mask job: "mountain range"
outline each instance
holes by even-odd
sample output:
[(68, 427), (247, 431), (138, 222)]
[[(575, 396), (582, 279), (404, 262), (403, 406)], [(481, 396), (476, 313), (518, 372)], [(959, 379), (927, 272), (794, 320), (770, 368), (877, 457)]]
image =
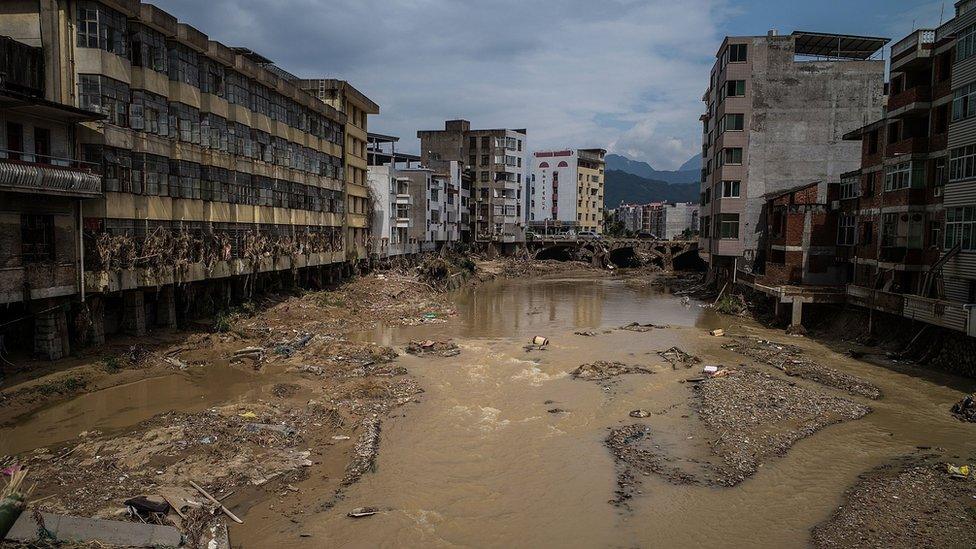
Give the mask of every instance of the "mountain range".
[(696, 182), (692, 183), (672, 184), (665, 181), (649, 179), (630, 173), (618, 170), (607, 170), (605, 176), (605, 190), (604, 199), (605, 207), (609, 209), (616, 208), (622, 203), (674, 202), (699, 202), (700, 184)]
[(607, 154), (606, 159), (605, 190), (604, 203), (607, 209), (617, 208), (621, 203), (678, 202), (695, 202), (699, 201), (701, 155), (694, 156), (675, 171), (656, 170), (646, 162), (632, 160), (621, 155)]
[(677, 171), (657, 170), (646, 162), (633, 160), (617, 154), (606, 154), (606, 170), (614, 170), (628, 173), (648, 179), (662, 181), (671, 184), (680, 184), (700, 181), (701, 154), (696, 155), (687, 161)]

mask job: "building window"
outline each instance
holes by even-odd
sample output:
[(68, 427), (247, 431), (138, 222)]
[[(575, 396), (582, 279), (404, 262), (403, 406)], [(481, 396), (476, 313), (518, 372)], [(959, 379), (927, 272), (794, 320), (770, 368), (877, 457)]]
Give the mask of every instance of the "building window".
[(718, 166), (727, 165), (742, 165), (743, 148), (724, 148), (719, 152), (718, 161)]
[(201, 178), (201, 166), (196, 163), (180, 160), (170, 160), (170, 184), (171, 196), (178, 196), (182, 198), (195, 199), (202, 199)]
[(134, 90), (132, 94), (132, 103), (130, 107), (130, 128), (165, 137), (169, 136), (168, 115), (168, 104), (165, 97), (143, 90)]
[(747, 44), (730, 44), (726, 49), (722, 57), (722, 64), (723, 68), (729, 63), (739, 63), (747, 61)]
[(141, 187), (143, 194), (154, 196), (169, 196), (169, 160), (165, 157), (149, 154), (140, 153), (132, 156), (132, 174), (133, 186)]
[(710, 232), (711, 234), (710, 225), (710, 216), (705, 216), (700, 219), (701, 228), (700, 231), (704, 238), (710, 238)]
[(873, 241), (873, 222), (868, 221), (861, 224), (861, 235), (860, 242), (865, 245), (870, 245)]
[(725, 239), (739, 239), (739, 214), (720, 214), (719, 233), (720, 238)]
[(976, 115), (976, 82), (975, 82), (955, 90), (952, 105), (952, 121), (958, 121), (970, 118)]
[(480, 176), (480, 180), (483, 182), (488, 182), (490, 179), (490, 172), (486, 171), (482, 171)]
[(720, 120), (719, 129), (719, 134), (723, 133), (727, 131), (742, 131), (744, 128), (744, 114), (727, 114)]
[(728, 80), (720, 91), (719, 102), (723, 101), (726, 97), (740, 97), (745, 96), (745, 80)]
[(722, 198), (740, 198), (740, 189), (741, 181), (722, 181)]
[(956, 61), (958, 62), (968, 58), (976, 54), (976, 24), (965, 27), (956, 34)]
[(250, 109), (255, 112), (266, 116), (270, 115), (270, 92), (268, 88), (255, 82), (251, 82), (250, 93), (251, 104)]
[(250, 97), (247, 79), (239, 73), (229, 70), (225, 70), (224, 81), (225, 79), (225, 97), (228, 103), (249, 107), (250, 103)]
[(6, 122), (6, 147), (7, 151), (5, 156), (12, 160), (22, 160), (24, 151), (24, 129), (22, 124), (11, 122)]
[(161, 33), (143, 25), (133, 24), (129, 30), (129, 54), (132, 65), (142, 67), (166, 74), (168, 70), (168, 53), (164, 37)]
[(976, 206), (966, 206), (962, 207), (947, 208), (945, 213), (946, 217), (945, 230), (945, 249), (949, 250), (959, 244), (962, 250), (972, 250), (976, 249), (976, 239), (974, 239), (974, 228), (976, 228)]
[(77, 19), (77, 46), (84, 48), (94, 48), (99, 49), (125, 57), (127, 53), (126, 34), (126, 16), (99, 3), (92, 1), (78, 2)]
[(33, 263), (50, 262), (55, 259), (54, 221), (52, 215), (41, 215), (21, 214), (21, 257), (23, 263)]
[(838, 236), (837, 243), (841, 246), (853, 246), (856, 242), (856, 218), (852, 215), (842, 215), (838, 221)]
[(196, 144), (201, 144), (201, 131), (199, 110), (188, 105), (174, 102), (169, 104), (169, 122), (170, 137), (178, 139), (181, 141)]
[(968, 146), (955, 148), (950, 151), (949, 176), (949, 181), (959, 181), (976, 177), (976, 145), (970, 145)]
[(201, 144), (211, 149), (228, 152), (228, 140), (229, 136), (228, 131), (228, 125), (226, 119), (210, 113), (201, 114), (200, 132), (201, 130)]
[(129, 105), (131, 101), (130, 88), (126, 83), (100, 75), (80, 74), (78, 86), (79, 94), (79, 107), (106, 115), (110, 123), (123, 127), (129, 127)]
[(845, 177), (841, 179), (840, 188), (840, 199), (846, 199), (854, 198), (859, 195), (858, 190), (859, 176), (853, 176), (849, 177)]
[(220, 97), (224, 97), (225, 93), (225, 71), (224, 66), (215, 61), (211, 60), (205, 56), (200, 55), (200, 87), (202, 92), (211, 94)]
[(168, 72), (169, 80), (184, 83), (198, 88), (200, 87), (199, 66), (199, 61), (198, 54), (190, 48), (184, 45), (177, 43), (173, 43), (168, 52), (169, 61)]
[(887, 192), (907, 188), (912, 184), (912, 162), (903, 162), (898, 164), (886, 167), (885, 184), (884, 190)]

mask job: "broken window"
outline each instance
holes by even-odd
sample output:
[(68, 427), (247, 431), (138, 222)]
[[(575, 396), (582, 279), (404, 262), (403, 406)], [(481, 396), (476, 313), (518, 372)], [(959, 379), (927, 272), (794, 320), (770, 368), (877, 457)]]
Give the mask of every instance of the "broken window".
[(200, 84), (199, 61), (197, 52), (185, 45), (178, 43), (172, 43), (168, 52), (168, 72), (169, 80), (184, 83), (199, 88)]
[(169, 105), (169, 127), (170, 137), (177, 138), (181, 141), (196, 144), (201, 144), (201, 127), (199, 110), (184, 103), (171, 102)]
[(134, 24), (130, 26), (129, 40), (130, 44), (130, 60), (132, 65), (142, 67), (163, 73), (168, 73), (168, 52), (163, 34), (144, 25)]
[(127, 52), (126, 35), (127, 26), (125, 15), (94, 1), (82, 1), (77, 4), (77, 46), (83, 48), (92, 48), (99, 49), (125, 57)]
[(88, 74), (80, 74), (78, 83), (79, 97), (79, 107), (106, 115), (110, 123), (123, 127), (129, 127), (129, 105), (131, 101), (131, 95), (129, 86), (123, 82), (100, 75)]
[(168, 103), (166, 97), (143, 90), (134, 90), (132, 94), (132, 103), (130, 107), (130, 128), (165, 137), (169, 136), (169, 128)]
[(200, 79), (200, 88), (203, 93), (207, 93), (221, 97), (225, 97), (225, 69), (223, 65), (203, 55), (199, 55)]

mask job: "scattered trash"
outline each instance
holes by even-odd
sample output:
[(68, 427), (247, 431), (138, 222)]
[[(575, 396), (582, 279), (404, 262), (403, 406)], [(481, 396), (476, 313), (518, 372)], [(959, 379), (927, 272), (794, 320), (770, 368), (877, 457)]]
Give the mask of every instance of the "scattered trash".
[(331, 436), (332, 440), (341, 441), (350, 440), (350, 437), (346, 435), (336, 435), (332, 437)]
[(554, 408), (547, 410), (548, 413), (553, 414), (557, 414), (568, 413), (568, 411), (561, 408)]
[(575, 335), (589, 337), (593, 337), (599, 335), (595, 332), (591, 331), (578, 331), (574, 333)]
[(666, 326), (651, 324), (641, 324), (637, 322), (633, 322), (618, 329), (622, 330), (631, 331), (641, 333), (648, 332), (654, 329), (664, 329), (668, 327)]
[(201, 444), (205, 444), (207, 445), (212, 444), (216, 441), (216, 437), (215, 437), (211, 435), (207, 435), (198, 440)]
[(0, 491), (0, 541), (11, 530), (24, 510), (33, 487), (27, 488), (25, 492), (21, 488), (27, 475), (27, 470), (16, 465), (7, 469), (13, 469), (9, 475), (11, 479)]
[(443, 357), (452, 357), (460, 354), (460, 347), (455, 343), (449, 340), (445, 341), (426, 340), (424, 341), (411, 341), (406, 348), (406, 353), (417, 356), (422, 356), (437, 355)]
[(535, 336), (532, 341), (532, 344), (539, 347), (544, 347), (549, 345), (549, 340), (542, 336)]
[(165, 357), (163, 360), (169, 364), (181, 370), (185, 370), (188, 366), (185, 362), (181, 360), (174, 357)]
[(654, 372), (646, 367), (638, 366), (633, 366), (618, 362), (602, 361), (598, 361), (590, 364), (584, 364), (571, 372), (571, 376), (576, 379), (595, 381), (601, 381), (610, 379), (617, 376), (628, 374), (653, 374)]
[(306, 347), (313, 337), (313, 334), (306, 333), (296, 338), (290, 343), (279, 345), (274, 349), (275, 354), (289, 358), (294, 355), (297, 351)]
[(976, 394), (968, 395), (952, 406), (951, 413), (961, 421), (976, 422)]
[(725, 332), (724, 333), (724, 329), (716, 329), (709, 332), (711, 336), (719, 337), (724, 336)]
[(658, 353), (661, 357), (671, 363), (673, 368), (676, 369), (677, 365), (680, 364), (686, 368), (690, 368), (694, 365), (701, 363), (701, 359), (696, 356), (687, 353), (677, 347), (672, 347), (669, 349)]
[(951, 464), (947, 464), (947, 470), (948, 474), (954, 478), (959, 478), (968, 479), (972, 473), (970, 465), (955, 466)]
[(259, 416), (252, 411), (246, 411), (240, 414), (239, 413), (239, 417), (246, 419), (255, 419)]
[(256, 432), (264, 430), (277, 432), (285, 435), (286, 436), (293, 436), (297, 433), (296, 429), (283, 425), (268, 424), (252, 423), (248, 423), (245, 427), (246, 430), (250, 432)]
[(374, 515), (379, 512), (379, 509), (374, 507), (357, 507), (349, 512), (346, 516), (353, 518), (360, 518)]
[(243, 521), (235, 515), (221, 503), (200, 486), (193, 481), (189, 481), (190, 485), (203, 495), (219, 508), (222, 512), (237, 523), (243, 525)]
[(136, 511), (142, 513), (159, 513), (164, 514), (168, 512), (171, 507), (167, 500), (161, 496), (137, 496), (122, 502), (126, 506), (132, 508)]
[(712, 374), (714, 374), (719, 371), (719, 367), (717, 366), (705, 366), (703, 369), (703, 373), (711, 375)]
[(639, 409), (638, 410), (634, 410), (629, 413), (630, 417), (637, 418), (645, 418), (650, 416), (651, 414), (648, 410)]

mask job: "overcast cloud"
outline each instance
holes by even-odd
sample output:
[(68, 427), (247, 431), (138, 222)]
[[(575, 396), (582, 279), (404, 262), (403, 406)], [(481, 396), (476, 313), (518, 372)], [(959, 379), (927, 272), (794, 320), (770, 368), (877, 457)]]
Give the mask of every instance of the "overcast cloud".
[[(250, 47), (300, 77), (333, 77), (348, 80), (382, 106), (380, 115), (371, 119), (370, 130), (400, 136), (403, 150), (417, 152), (416, 130), (441, 128), (445, 119), (466, 118), (476, 127), (528, 128), (529, 149), (557, 147), (603, 147), (635, 159), (650, 161), (657, 169), (674, 169), (701, 149), (699, 117), (713, 55), (728, 26), (760, 2), (730, 2), (718, 0), (159, 0), (154, 3), (226, 45)], [(749, 34), (763, 34), (766, 28), (756, 21)]]

